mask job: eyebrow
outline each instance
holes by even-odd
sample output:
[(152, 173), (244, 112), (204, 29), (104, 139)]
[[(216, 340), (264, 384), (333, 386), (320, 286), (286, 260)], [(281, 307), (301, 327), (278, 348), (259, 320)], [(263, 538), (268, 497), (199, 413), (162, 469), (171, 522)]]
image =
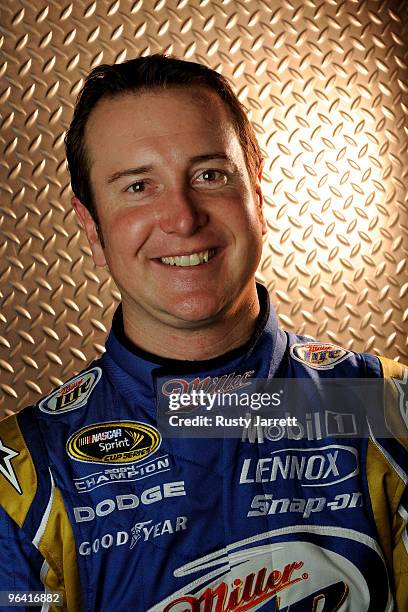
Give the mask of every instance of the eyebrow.
[(139, 166), (141, 167), (132, 168), (121, 171), (118, 171), (109, 176), (107, 182), (112, 183), (121, 178), (121, 177), (132, 176), (141, 174), (145, 174), (149, 172), (153, 169), (153, 166)]
[[(110, 184), (123, 177), (132, 176), (149, 173), (153, 170), (153, 165), (145, 165), (120, 171), (114, 173), (108, 177), (107, 182)], [(228, 161), (235, 166), (230, 157), (226, 154), (222, 152), (213, 153), (195, 156), (190, 159), (190, 163), (194, 164), (215, 159), (223, 159)]]

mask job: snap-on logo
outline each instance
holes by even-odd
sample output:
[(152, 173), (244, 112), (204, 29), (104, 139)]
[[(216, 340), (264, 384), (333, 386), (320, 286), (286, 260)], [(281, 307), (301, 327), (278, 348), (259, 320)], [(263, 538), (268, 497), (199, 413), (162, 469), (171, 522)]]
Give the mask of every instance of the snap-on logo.
[(244, 459), (241, 470), (240, 484), (273, 482), (281, 480), (298, 480), (302, 487), (315, 487), (332, 486), (356, 476), (359, 472), (358, 463), (358, 452), (354, 447), (339, 445), (329, 445), (324, 447), (307, 449), (287, 448), (272, 452), (270, 457), (255, 459)]
[(81, 429), (73, 434), (67, 441), (67, 452), (70, 457), (78, 461), (97, 463), (112, 464), (134, 463), (151, 455), (158, 449), (161, 443), (161, 436), (157, 429), (147, 424), (133, 421), (113, 421), (94, 424)]
[(40, 401), (39, 406), (40, 410), (46, 413), (52, 414), (71, 411), (77, 409), (86, 404), (89, 397), (101, 377), (102, 371), (99, 367), (95, 367), (71, 379), (47, 397)]
[(331, 369), (352, 355), (352, 352), (331, 343), (323, 344), (321, 343), (312, 342), (308, 343), (303, 343), (295, 344), (290, 347), (290, 354), (295, 360), (317, 370), (326, 370)]

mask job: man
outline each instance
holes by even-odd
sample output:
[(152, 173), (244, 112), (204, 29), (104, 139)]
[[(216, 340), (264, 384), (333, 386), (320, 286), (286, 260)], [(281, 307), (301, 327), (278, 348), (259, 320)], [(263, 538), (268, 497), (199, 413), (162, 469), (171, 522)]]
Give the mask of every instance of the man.
[[(279, 331), (265, 290), (254, 282), (265, 229), (260, 182), (262, 157), (249, 121), (225, 79), (204, 66), (158, 55), (95, 69), (87, 79), (65, 141), (74, 194), (73, 205), (86, 232), (96, 266), (107, 265), (123, 295), (103, 357), (38, 403), (1, 423), (1, 536), (7, 555), (2, 554), (0, 591), (62, 591), (68, 610), (212, 611), (265, 610), (375, 610), (408, 609), (407, 456), (403, 438), (407, 374), (399, 364)], [(174, 394), (202, 390), (221, 400), (226, 391), (249, 389), (255, 379), (301, 380), (315, 401), (316, 412), (302, 412), (296, 428), (281, 425), (265, 430), (247, 427), (241, 439), (222, 433), (216, 438), (162, 437), (158, 419)], [(380, 413), (399, 440), (387, 434), (378, 439), (369, 413), (370, 437), (363, 437), (362, 419), (346, 407), (342, 413), (319, 393), (325, 380), (374, 379), (386, 396)]]

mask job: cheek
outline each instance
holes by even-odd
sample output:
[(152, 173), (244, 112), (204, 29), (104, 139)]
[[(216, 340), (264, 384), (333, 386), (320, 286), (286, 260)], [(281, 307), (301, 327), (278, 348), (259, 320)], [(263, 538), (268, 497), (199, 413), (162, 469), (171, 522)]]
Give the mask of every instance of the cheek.
[(104, 223), (106, 229), (105, 234), (105, 245), (108, 257), (111, 258), (125, 259), (130, 256), (135, 256), (151, 234), (154, 222), (150, 215), (144, 213), (140, 210), (130, 208), (117, 213)]
[(241, 232), (249, 238), (262, 232), (262, 217), (260, 213), (259, 202), (254, 197), (250, 196), (241, 203), (240, 209), (236, 212), (235, 219), (235, 223), (240, 232)]

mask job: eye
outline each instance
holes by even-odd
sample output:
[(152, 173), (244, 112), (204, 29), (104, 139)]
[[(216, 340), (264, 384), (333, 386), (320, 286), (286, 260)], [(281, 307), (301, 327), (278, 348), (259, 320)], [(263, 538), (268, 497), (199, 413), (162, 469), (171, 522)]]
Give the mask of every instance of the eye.
[(129, 185), (125, 190), (126, 192), (131, 193), (140, 193), (144, 192), (146, 188), (146, 184), (145, 181), (137, 181)]
[(197, 174), (193, 182), (196, 185), (202, 186), (206, 188), (216, 188), (220, 186), (224, 185), (228, 182), (228, 178), (225, 172), (219, 170), (213, 169), (206, 169)]

